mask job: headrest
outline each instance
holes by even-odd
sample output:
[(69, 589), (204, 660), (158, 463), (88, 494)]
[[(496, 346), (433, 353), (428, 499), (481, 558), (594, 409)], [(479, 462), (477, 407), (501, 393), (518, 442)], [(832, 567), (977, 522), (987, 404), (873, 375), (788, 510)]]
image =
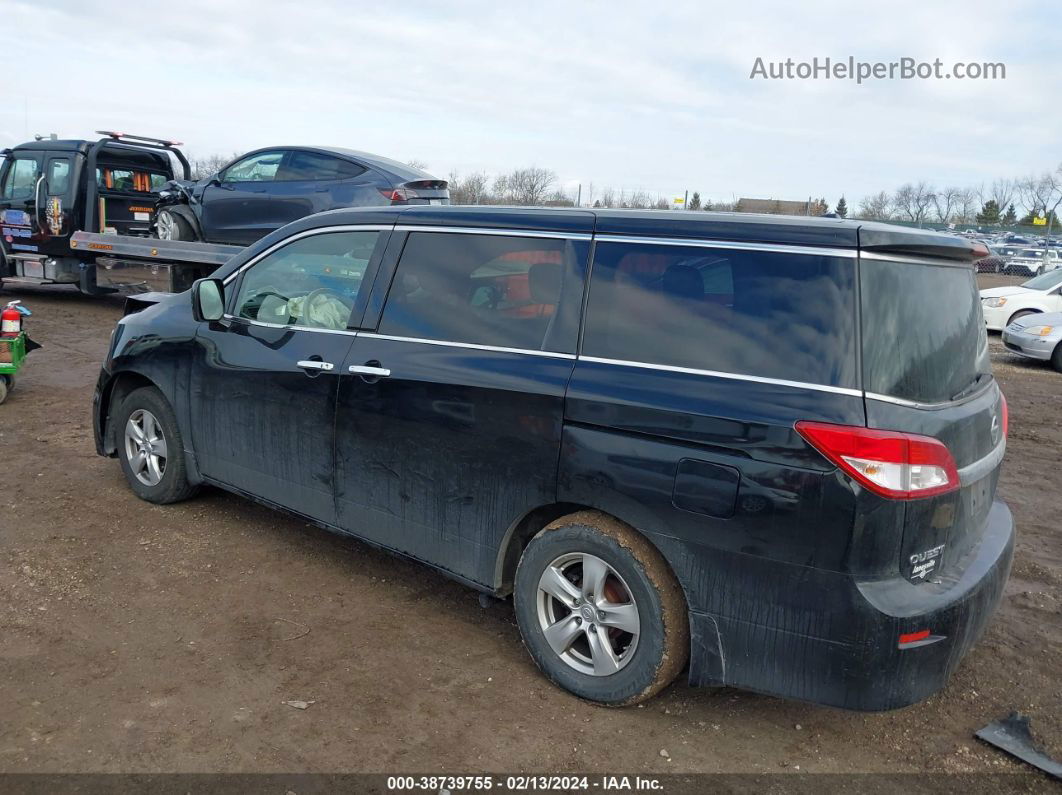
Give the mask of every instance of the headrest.
[(665, 294), (686, 298), (703, 298), (704, 292), (704, 283), (699, 271), (689, 265), (677, 264), (671, 266), (664, 272), (661, 283), (662, 289)]
[(535, 263), (530, 266), (528, 273), (529, 291), (532, 302), (538, 304), (547, 304), (554, 305), (558, 303), (561, 290), (562, 274), (561, 265), (554, 263)]

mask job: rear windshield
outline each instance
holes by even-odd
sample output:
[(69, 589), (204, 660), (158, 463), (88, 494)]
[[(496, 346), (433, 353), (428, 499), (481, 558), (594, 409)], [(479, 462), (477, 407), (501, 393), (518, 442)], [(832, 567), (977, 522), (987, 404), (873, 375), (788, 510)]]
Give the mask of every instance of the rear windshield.
[(869, 392), (926, 403), (948, 402), (977, 387), (991, 374), (987, 338), (973, 269), (965, 266), (929, 265), (863, 259), (861, 263), (861, 291), (864, 387)]

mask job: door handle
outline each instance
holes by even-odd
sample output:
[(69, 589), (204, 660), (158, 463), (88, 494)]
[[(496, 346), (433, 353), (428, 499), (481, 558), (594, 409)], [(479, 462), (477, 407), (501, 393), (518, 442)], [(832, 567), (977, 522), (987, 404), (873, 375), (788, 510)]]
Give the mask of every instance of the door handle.
[(353, 374), (374, 378), (389, 377), (391, 373), (389, 369), (378, 366), (367, 365), (353, 365), (348, 368), (349, 372)]
[(297, 366), (301, 368), (323, 371), (330, 371), (334, 369), (334, 363), (317, 360), (301, 360), (297, 362)]

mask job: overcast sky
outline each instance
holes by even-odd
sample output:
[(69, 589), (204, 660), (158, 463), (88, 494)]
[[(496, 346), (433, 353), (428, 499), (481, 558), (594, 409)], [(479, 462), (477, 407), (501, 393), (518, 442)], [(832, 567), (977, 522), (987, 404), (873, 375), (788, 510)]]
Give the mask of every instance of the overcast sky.
[[(43, 133), (78, 138), (106, 128), (182, 140), (191, 155), (223, 154), (276, 144), (332, 144), (425, 162), (437, 176), (477, 170), (495, 173), (523, 165), (549, 166), (564, 183), (647, 190), (669, 196), (696, 189), (705, 197), (727, 200), (741, 196), (798, 199), (846, 195), (852, 204), (865, 194), (922, 178), (943, 185), (967, 185), (1056, 168), (1062, 160), (1062, 11), (1056, 2), (894, 2), (874, 4), (823, 2), (679, 2), (631, 4), (609, 0), (554, 2), (271, 2), (267, 0), (155, 3), (3, 0), (4, 81), (0, 96), (0, 147)], [(1006, 80), (784, 81), (749, 80), (754, 61), (851, 57), (864, 61), (923, 60), (1004, 62)]]

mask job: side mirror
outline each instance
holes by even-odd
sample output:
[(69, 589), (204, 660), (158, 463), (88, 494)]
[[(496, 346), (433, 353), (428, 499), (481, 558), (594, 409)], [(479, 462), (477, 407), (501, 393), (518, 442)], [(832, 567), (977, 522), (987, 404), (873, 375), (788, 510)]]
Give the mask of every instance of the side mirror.
[(213, 175), (207, 183), (207, 187), (221, 187), (221, 180), (218, 175)]
[(224, 314), (224, 287), (222, 281), (218, 279), (206, 278), (195, 281), (192, 286), (192, 299), (193, 315), (196, 321), (220, 321)]

